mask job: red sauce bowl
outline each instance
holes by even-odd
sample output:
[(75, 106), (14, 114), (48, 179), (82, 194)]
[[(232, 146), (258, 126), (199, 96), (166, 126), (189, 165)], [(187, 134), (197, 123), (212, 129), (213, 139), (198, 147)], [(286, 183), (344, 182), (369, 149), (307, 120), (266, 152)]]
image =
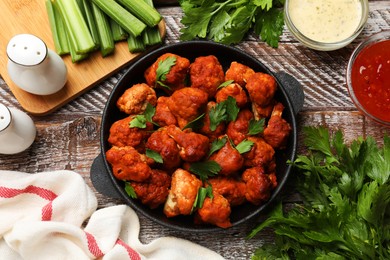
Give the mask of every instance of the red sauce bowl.
[(390, 31), (383, 31), (369, 37), (357, 46), (350, 58), (347, 69), (347, 82), (348, 90), (352, 100), (358, 109), (367, 117), (386, 126), (390, 126)]

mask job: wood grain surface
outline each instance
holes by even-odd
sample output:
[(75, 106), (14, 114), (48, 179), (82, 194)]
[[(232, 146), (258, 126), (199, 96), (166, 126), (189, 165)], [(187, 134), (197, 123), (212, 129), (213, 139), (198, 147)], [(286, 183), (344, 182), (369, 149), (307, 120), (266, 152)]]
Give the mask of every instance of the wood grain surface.
[[(63, 59), (67, 67), (68, 75), (66, 84), (59, 92), (49, 95), (44, 96), (31, 94), (19, 88), (10, 78), (7, 71), (7, 64), (8, 58), (5, 51), (7, 44), (12, 37), (18, 34), (26, 33), (35, 35), (43, 40), (49, 49), (55, 50), (45, 5), (45, 0), (2, 0), (0, 3), (0, 8), (2, 16), (0, 20), (0, 47), (2, 51), (0, 53), (0, 74), (7, 84), (25, 111), (35, 115), (45, 115), (52, 112), (76, 97), (87, 91), (106, 78), (112, 75), (135, 59), (141, 53), (130, 53), (126, 41), (116, 43), (116, 47), (113, 54), (103, 58), (99, 51), (94, 52), (89, 58), (77, 63), (73, 63), (69, 55), (63, 56)], [(159, 25), (160, 32), (163, 38), (165, 35), (165, 22), (161, 21)]]
[[(306, 97), (303, 109), (298, 115), (299, 135), (299, 153), (306, 152), (302, 142), (303, 137), (301, 129), (306, 126), (324, 125), (333, 130), (342, 130), (348, 143), (359, 136), (365, 137), (371, 135), (381, 144), (384, 134), (390, 135), (390, 129), (369, 120), (358, 112), (349, 97), (345, 82), (345, 70), (348, 59), (356, 45), (369, 35), (385, 30), (390, 30), (390, 9), (389, 0), (369, 1), (370, 11), (368, 22), (360, 36), (350, 45), (340, 50), (329, 52), (313, 51), (299, 44), (285, 28), (279, 47), (274, 49), (261, 42), (252, 35), (236, 46), (262, 61), (274, 71), (286, 71), (295, 77), (302, 84)], [(46, 171), (66, 169), (78, 172), (93, 189), (89, 176), (90, 167), (94, 159), (100, 152), (99, 135), (101, 116), (106, 100), (115, 84), (123, 73), (123, 69), (52, 114), (42, 117), (32, 116), (38, 131), (36, 139), (31, 148), (17, 155), (0, 155), (0, 169), (22, 171), (31, 173)], [(266, 230), (251, 240), (245, 240), (246, 236), (264, 216), (258, 219), (218, 233), (196, 235), (179, 232), (161, 226), (140, 215), (141, 225), (140, 241), (147, 243), (161, 236), (174, 236), (184, 238), (214, 250), (228, 259), (249, 259), (256, 249), (264, 243), (273, 241), (273, 230)], [(178, 6), (159, 7), (160, 13), (165, 17), (167, 34), (165, 40), (166, 44), (178, 42), (180, 33), (182, 12)], [(22, 108), (5, 82), (0, 80), (0, 102), (8, 106)], [(288, 186), (280, 197), (287, 207), (300, 199), (293, 186)], [(100, 208), (122, 203), (121, 200), (108, 198), (96, 192)]]

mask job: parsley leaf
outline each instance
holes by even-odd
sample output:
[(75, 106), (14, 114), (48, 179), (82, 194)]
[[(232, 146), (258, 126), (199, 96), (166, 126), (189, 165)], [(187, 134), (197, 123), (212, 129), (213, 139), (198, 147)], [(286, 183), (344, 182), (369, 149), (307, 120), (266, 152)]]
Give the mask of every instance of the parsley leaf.
[(268, 11), (272, 6), (272, 2), (274, 1), (270, 0), (254, 0), (254, 4), (261, 7), (263, 10), (267, 10)]
[(182, 130), (189, 128), (194, 129), (198, 129), (202, 127), (204, 122), (202, 119), (203, 119), (205, 115), (204, 113), (202, 114), (190, 122), (186, 125), (184, 126)]
[(207, 186), (206, 188), (204, 187), (200, 187), (198, 191), (197, 195), (191, 210), (191, 213), (195, 210), (203, 207), (204, 200), (208, 197), (212, 199), (213, 198), (212, 187), (213, 186)]
[(244, 140), (238, 144), (235, 148), (240, 154), (242, 154), (250, 151), (254, 144), (255, 143), (249, 140)]
[[(303, 203), (298, 204), (285, 214), (281, 203), (271, 211), (268, 219), (252, 230), (248, 237), (252, 237), (265, 228), (270, 227), (274, 229), (276, 235), (275, 244), (262, 246), (254, 254), (253, 259), (273, 258), (294, 259), (390, 259), (390, 217), (388, 213), (390, 206), (390, 137), (384, 136), (383, 148), (379, 146), (372, 137), (354, 139), (348, 146), (345, 142), (341, 131), (337, 131), (333, 134), (327, 129), (323, 127), (307, 127), (303, 129), (305, 134), (305, 141), (308, 151), (305, 155), (299, 155), (294, 162), (290, 162), (296, 170), (295, 184), (303, 199)], [(278, 251), (271, 248), (278, 248)]]
[(158, 84), (166, 88), (170, 89), (170, 87), (163, 83), (166, 79), (166, 75), (170, 72), (171, 68), (176, 64), (176, 57), (170, 56), (164, 60), (160, 60), (158, 64), (158, 66), (156, 70), (156, 87), (157, 85)]
[(146, 149), (145, 155), (150, 158), (154, 160), (155, 162), (159, 163), (163, 163), (163, 160), (161, 156), (158, 152), (155, 151), (150, 149)]
[(228, 98), (224, 101), (226, 108), (227, 116), (227, 120), (230, 121), (235, 121), (237, 118), (239, 111), (240, 111), (237, 105), (236, 99), (228, 95)]
[(211, 108), (209, 112), (210, 124), (210, 129), (211, 131), (215, 131), (218, 125), (223, 122), (226, 121), (235, 121), (239, 112), (239, 109), (236, 102), (235, 98), (228, 96), (229, 97), (225, 100), (221, 102), (216, 104), (215, 106)]
[(137, 196), (134, 189), (130, 184), (129, 182), (125, 182), (125, 191), (130, 198), (136, 199), (137, 197)]
[(218, 103), (213, 107), (211, 108), (209, 112), (210, 124), (210, 129), (211, 131), (215, 131), (218, 125), (227, 119), (226, 108), (226, 106), (224, 102), (220, 102), (222, 103)]
[(142, 128), (142, 129), (146, 128), (146, 123), (149, 122), (158, 126), (152, 119), (155, 113), (156, 109), (156, 108), (149, 103), (148, 103), (144, 112), (142, 115), (136, 115), (130, 122), (129, 127), (132, 128)]
[(227, 141), (227, 137), (225, 136), (221, 138), (215, 139), (211, 144), (210, 150), (208, 156), (210, 156), (215, 152), (219, 150), (225, 145)]
[(284, 23), (283, 14), (281, 10), (284, 4), (284, 0), (209, 0), (205, 1), (195, 0), (178, 0), (184, 14), (180, 22), (185, 26), (181, 30), (180, 40), (191, 40), (197, 38), (204, 38), (229, 45), (240, 42), (252, 28), (267, 44), (273, 47), (277, 47)]
[(233, 80), (229, 80), (227, 81), (226, 81), (220, 84), (217, 88), (218, 89), (225, 87), (233, 83), (235, 81)]
[(251, 119), (249, 123), (248, 131), (248, 135), (256, 135), (263, 132), (264, 130), (265, 119), (263, 118), (259, 120)]
[(267, 11), (262, 11), (257, 14), (256, 21), (254, 28), (255, 33), (260, 36), (261, 39), (266, 42), (272, 47), (277, 48), (280, 37), (283, 31), (284, 23), (284, 17), (283, 12), (279, 9), (273, 8)]
[(221, 167), (217, 162), (213, 161), (205, 161), (203, 162), (197, 162), (191, 163), (189, 171), (199, 176), (203, 183), (205, 181), (210, 177), (212, 177), (218, 174), (221, 169)]
[(145, 116), (143, 115), (137, 115), (130, 121), (129, 126), (131, 128), (142, 128), (142, 129), (146, 128), (146, 123), (147, 121)]
[(156, 109), (156, 108), (149, 103), (148, 102), (145, 110), (144, 113), (143, 113), (147, 122), (153, 123), (152, 117), (154, 116)]

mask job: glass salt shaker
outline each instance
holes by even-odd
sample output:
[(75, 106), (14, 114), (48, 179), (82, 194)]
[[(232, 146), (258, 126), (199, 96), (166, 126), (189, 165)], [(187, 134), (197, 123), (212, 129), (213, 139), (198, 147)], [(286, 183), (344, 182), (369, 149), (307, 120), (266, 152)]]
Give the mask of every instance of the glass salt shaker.
[(25, 150), (31, 146), (35, 139), (36, 135), (36, 128), (34, 123), (32, 119), (25, 113), (19, 110), (14, 108), (10, 108), (0, 103), (0, 154), (14, 154), (19, 153)]
[(30, 93), (38, 95), (49, 95), (57, 92), (64, 87), (67, 80), (67, 69), (65, 64), (61, 57), (57, 53), (52, 50), (47, 48), (45, 42), (35, 35), (29, 34), (17, 34), (9, 42), (6, 50), (8, 58), (7, 68), (11, 79), (18, 87)]

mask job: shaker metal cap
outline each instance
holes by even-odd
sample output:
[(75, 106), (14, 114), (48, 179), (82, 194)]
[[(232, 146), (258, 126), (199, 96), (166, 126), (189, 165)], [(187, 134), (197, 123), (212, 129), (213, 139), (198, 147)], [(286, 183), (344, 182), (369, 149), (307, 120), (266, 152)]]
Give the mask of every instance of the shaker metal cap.
[(0, 132), (7, 128), (10, 124), (12, 119), (11, 113), (8, 108), (4, 105), (0, 103)]
[(48, 51), (46, 45), (43, 40), (36, 36), (31, 34), (18, 34), (13, 37), (9, 42), (6, 50), (8, 58), (15, 63), (26, 66), (32, 66), (40, 64), (46, 57)]

